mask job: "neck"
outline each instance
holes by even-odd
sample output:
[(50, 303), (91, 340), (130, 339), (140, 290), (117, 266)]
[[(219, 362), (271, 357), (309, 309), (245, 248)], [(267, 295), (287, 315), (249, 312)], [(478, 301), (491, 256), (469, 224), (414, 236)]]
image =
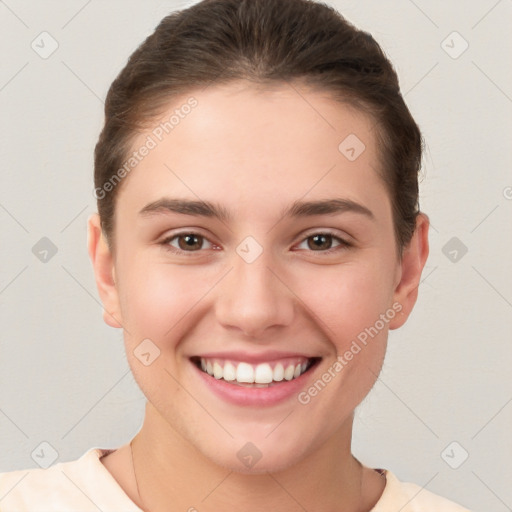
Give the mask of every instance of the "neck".
[[(352, 418), (324, 444), (296, 464), (279, 471), (254, 474), (236, 472), (212, 462), (165, 422), (155, 409), (148, 403), (143, 426), (132, 442), (133, 462), (139, 497), (138, 506), (147, 512), (172, 511), (218, 511), (233, 512), (242, 509), (246, 512), (276, 509), (285, 512), (302, 512), (309, 509), (318, 512), (339, 510), (341, 503), (344, 511), (356, 511), (369, 510), (384, 488), (376, 489), (377, 473), (369, 479), (360, 463), (353, 457), (350, 450)], [(375, 492), (368, 493), (368, 484), (372, 484)]]

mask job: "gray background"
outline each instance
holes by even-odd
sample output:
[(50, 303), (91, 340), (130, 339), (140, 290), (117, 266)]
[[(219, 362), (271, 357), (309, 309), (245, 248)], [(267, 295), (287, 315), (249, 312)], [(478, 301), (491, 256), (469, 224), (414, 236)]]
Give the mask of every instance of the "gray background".
[[(512, 511), (512, 436), (511, 328), (512, 324), (511, 147), (512, 134), (511, 41), (512, 0), (329, 1), (354, 23), (372, 33), (395, 63), (406, 99), (428, 142), (421, 182), (421, 207), (431, 218), (431, 254), (425, 270), (416, 309), (406, 326), (391, 333), (387, 360), (375, 388), (357, 411), (353, 452), (367, 465), (392, 469), (400, 479), (413, 481), (476, 510)], [(37, 466), (41, 462), (31, 456), (46, 441), (56, 450), (57, 462), (76, 459), (91, 447), (116, 447), (126, 442), (140, 429), (145, 399), (134, 382), (125, 358), (121, 332), (103, 325), (100, 304), (86, 250), (86, 219), (95, 209), (92, 178), (93, 149), (102, 124), (104, 98), (109, 85), (131, 53), (167, 13), (193, 2), (128, 0), (8, 1), (0, 3), (1, 66), (0, 71), (1, 174), (0, 201), (1, 242), (0, 281), (1, 326), (0, 359), (0, 472)], [(51, 41), (42, 31), (47, 31), (60, 45), (46, 60), (30, 46), (34, 40), (39, 52), (50, 49)], [(57, 248), (56, 255), (41, 253), (41, 237), (48, 237)]]

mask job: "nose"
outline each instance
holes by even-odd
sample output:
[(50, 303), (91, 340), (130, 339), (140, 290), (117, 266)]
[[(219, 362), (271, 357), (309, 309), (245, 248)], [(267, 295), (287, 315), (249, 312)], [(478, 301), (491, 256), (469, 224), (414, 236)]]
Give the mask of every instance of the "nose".
[(247, 336), (252, 337), (261, 337), (269, 330), (276, 329), (288, 326), (292, 323), (295, 309), (293, 294), (283, 282), (271, 261), (263, 254), (255, 261), (248, 263), (235, 254), (233, 259), (234, 267), (220, 284), (216, 301), (215, 311), (217, 320), (224, 328), (237, 330)]

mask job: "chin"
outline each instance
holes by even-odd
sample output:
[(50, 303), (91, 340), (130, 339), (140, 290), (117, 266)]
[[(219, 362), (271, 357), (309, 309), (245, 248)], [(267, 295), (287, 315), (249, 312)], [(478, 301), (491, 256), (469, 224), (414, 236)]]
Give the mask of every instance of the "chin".
[(297, 440), (298, 446), (293, 446), (289, 445), (285, 447), (276, 445), (277, 443), (262, 439), (260, 443), (257, 439), (253, 442), (249, 441), (244, 442), (237, 441), (233, 441), (231, 446), (218, 447), (218, 451), (211, 453), (204, 452), (206, 456), (217, 465), (234, 472), (241, 474), (247, 474), (258, 475), (283, 471), (298, 463), (304, 455), (305, 446), (303, 441)]
[(245, 475), (261, 475), (269, 473), (277, 473), (286, 470), (298, 462), (298, 457), (290, 455), (290, 457), (276, 456), (267, 457), (263, 456), (252, 465), (248, 464), (246, 465), (237, 458), (236, 459), (220, 460), (214, 460), (218, 465), (227, 469), (233, 472)]

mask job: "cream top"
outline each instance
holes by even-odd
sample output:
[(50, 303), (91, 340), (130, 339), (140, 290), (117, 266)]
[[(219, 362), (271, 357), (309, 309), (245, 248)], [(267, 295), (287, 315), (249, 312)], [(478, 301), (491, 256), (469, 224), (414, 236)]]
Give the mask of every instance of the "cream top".
[[(99, 458), (115, 450), (111, 449), (91, 448), (77, 460), (55, 464), (46, 469), (38, 468), (0, 473), (0, 512), (99, 512), (144, 512), (137, 507), (102, 463)], [(448, 512), (469, 512), (469, 510), (428, 491), (415, 484), (400, 482), (394, 474), (387, 470), (379, 470), (386, 476), (386, 485), (382, 496), (371, 512)]]

